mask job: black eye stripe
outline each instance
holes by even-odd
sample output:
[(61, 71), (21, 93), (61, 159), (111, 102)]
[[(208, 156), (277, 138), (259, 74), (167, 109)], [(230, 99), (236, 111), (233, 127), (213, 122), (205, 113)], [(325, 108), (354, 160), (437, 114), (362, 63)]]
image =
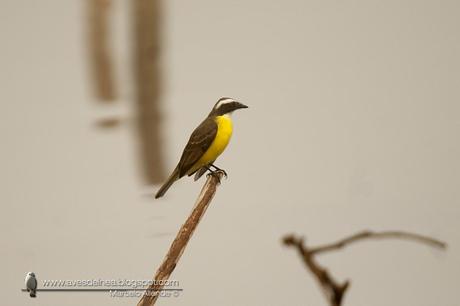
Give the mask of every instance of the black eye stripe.
[(219, 114), (224, 114), (232, 111), (236, 109), (237, 107), (237, 102), (229, 102), (231, 103), (227, 103), (220, 106), (217, 110)]
[(233, 112), (234, 111), (241, 108), (245, 108), (246, 107), (232, 98), (225, 97), (221, 97), (214, 106), (212, 110), (209, 114), (208, 116), (218, 116)]

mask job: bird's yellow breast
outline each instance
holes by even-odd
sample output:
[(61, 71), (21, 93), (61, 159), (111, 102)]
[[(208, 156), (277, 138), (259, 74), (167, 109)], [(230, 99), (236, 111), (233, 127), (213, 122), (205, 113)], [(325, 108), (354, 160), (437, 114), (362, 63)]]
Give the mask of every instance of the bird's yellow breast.
[(211, 145), (204, 154), (192, 168), (188, 173), (192, 173), (204, 166), (215, 161), (218, 156), (224, 151), (228, 144), (231, 138), (232, 134), (232, 121), (229, 115), (224, 115), (220, 116), (216, 116), (214, 119), (217, 125), (217, 132), (214, 140)]

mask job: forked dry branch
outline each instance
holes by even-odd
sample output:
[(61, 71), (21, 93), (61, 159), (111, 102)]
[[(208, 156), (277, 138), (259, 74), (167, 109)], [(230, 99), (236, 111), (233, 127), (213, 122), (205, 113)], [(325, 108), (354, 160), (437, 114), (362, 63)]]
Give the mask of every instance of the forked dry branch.
[(293, 234), (286, 235), (283, 239), (284, 245), (293, 247), (298, 251), (302, 258), (304, 263), (314, 276), (319, 284), (328, 301), (331, 306), (338, 306), (342, 305), (344, 295), (350, 284), (350, 280), (340, 283), (334, 279), (327, 269), (320, 265), (316, 260), (316, 255), (332, 251), (336, 251), (359, 241), (375, 239), (399, 239), (408, 240), (428, 245), (429, 246), (443, 249), (447, 248), (447, 244), (441, 241), (425, 236), (413, 233), (398, 231), (385, 231), (381, 232), (363, 231), (333, 243), (315, 247), (307, 247), (303, 237), (297, 237)]

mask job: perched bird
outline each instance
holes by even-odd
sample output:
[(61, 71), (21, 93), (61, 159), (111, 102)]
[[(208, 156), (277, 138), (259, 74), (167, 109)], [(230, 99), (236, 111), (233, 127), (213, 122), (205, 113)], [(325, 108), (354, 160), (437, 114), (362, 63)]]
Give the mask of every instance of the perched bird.
[(30, 292), (30, 297), (34, 298), (36, 297), (37, 281), (37, 280), (34, 273), (32, 272), (28, 272), (25, 278), (25, 285), (28, 292)]
[(215, 170), (224, 171), (213, 164), (219, 155), (224, 151), (230, 140), (232, 133), (232, 124), (231, 115), (236, 109), (248, 108), (247, 106), (232, 99), (233, 98), (223, 97), (218, 100), (207, 117), (192, 133), (188, 142), (183, 151), (182, 155), (178, 164), (163, 186), (159, 190), (154, 198), (162, 197), (175, 181), (186, 175), (190, 176), (195, 174), (195, 180), (199, 179), (207, 170), (214, 172), (210, 167), (212, 166)]

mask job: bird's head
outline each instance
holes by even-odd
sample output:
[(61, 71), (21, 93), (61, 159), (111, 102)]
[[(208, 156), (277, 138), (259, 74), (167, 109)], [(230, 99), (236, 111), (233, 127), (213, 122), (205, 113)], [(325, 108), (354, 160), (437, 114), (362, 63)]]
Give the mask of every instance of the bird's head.
[(35, 276), (34, 272), (28, 272), (28, 274), (27, 275), (32, 277), (36, 277)]
[(234, 111), (238, 109), (248, 108), (249, 107), (231, 98), (227, 97), (222, 97), (217, 101), (212, 110), (209, 116), (219, 116), (227, 114), (231, 114)]

